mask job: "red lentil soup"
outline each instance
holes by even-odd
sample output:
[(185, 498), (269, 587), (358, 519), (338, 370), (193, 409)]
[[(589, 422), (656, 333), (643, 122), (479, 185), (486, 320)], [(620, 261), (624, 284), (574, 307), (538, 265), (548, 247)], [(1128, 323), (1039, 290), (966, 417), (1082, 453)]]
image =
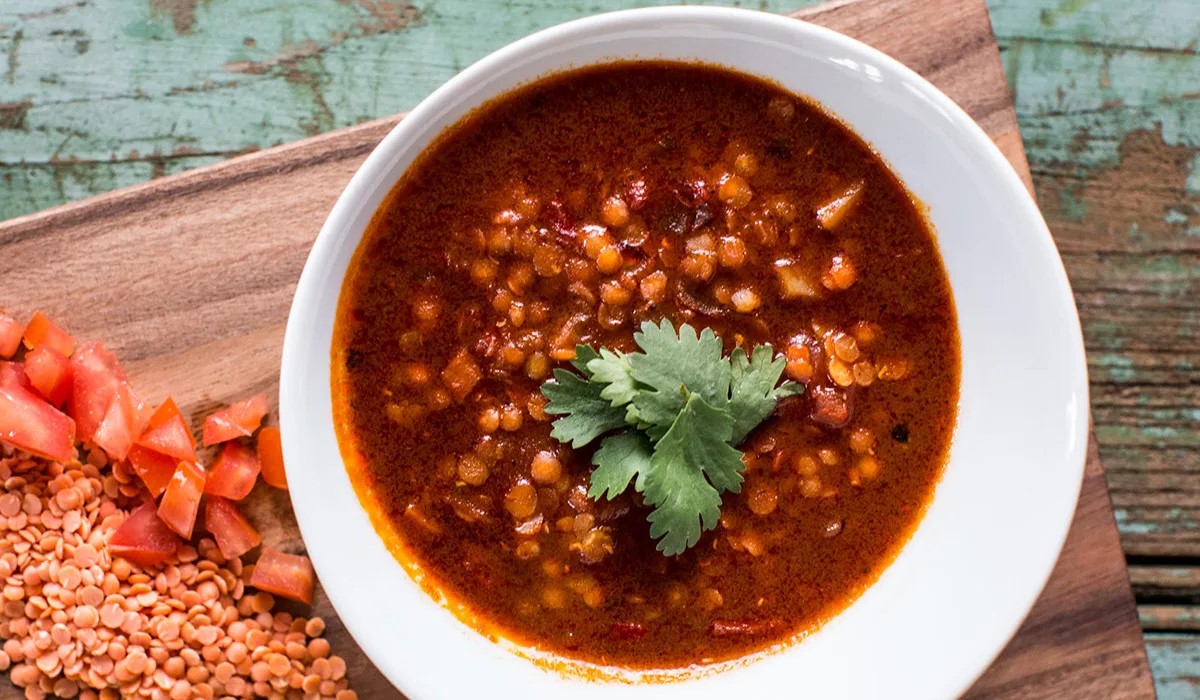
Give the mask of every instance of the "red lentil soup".
[[(543, 79), (490, 102), (449, 129), (412, 166), (378, 211), (354, 257), (340, 299), (331, 361), (339, 438), (358, 492), (379, 526), (399, 542), (398, 555), (432, 589), (466, 610), (483, 630), (566, 658), (631, 669), (675, 669), (737, 658), (798, 637), (840, 611), (876, 579), (911, 535), (943, 470), (957, 409), (960, 346), (950, 288), (931, 230), (911, 195), (864, 142), (816, 106), (769, 83), (715, 67), (640, 61), (588, 68)], [(665, 319), (715, 331), (727, 348), (768, 343), (787, 359), (786, 376), (805, 385), (804, 395), (787, 399), (743, 442), (745, 478), (741, 494), (725, 493), (719, 525), (683, 555), (667, 558), (654, 549), (640, 497), (629, 492), (610, 502), (587, 497), (592, 451), (556, 443), (540, 388), (582, 343), (630, 351), (640, 322)]]

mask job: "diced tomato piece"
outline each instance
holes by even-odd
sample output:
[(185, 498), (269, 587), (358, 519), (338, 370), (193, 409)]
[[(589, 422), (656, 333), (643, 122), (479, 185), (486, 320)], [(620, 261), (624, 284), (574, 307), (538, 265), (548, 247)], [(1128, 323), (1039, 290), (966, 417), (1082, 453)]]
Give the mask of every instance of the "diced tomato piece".
[(138, 431), (139, 415), (144, 408), (127, 383), (122, 383), (118, 387), (115, 397), (110, 403), (108, 410), (92, 437), (92, 442), (106, 452), (112, 459), (119, 460), (125, 459), (133, 445)]
[(72, 336), (52, 321), (40, 311), (35, 311), (26, 327), (23, 338), (26, 348), (31, 349), (42, 346), (46, 346), (69, 358), (75, 350), (76, 341)]
[(271, 486), (286, 490), (288, 489), (287, 479), (283, 459), (280, 428), (276, 427), (263, 427), (259, 433), (257, 439), (257, 453), (261, 466), (263, 480)]
[(151, 567), (160, 564), (175, 553), (181, 542), (179, 537), (157, 516), (155, 502), (148, 501), (132, 511), (111, 537), (108, 544), (111, 553), (124, 558), (140, 566)]
[(165, 490), (158, 508), (158, 516), (176, 533), (185, 539), (190, 539), (194, 526), (205, 484), (205, 473), (197, 464), (189, 462), (180, 462)]
[(127, 379), (115, 356), (100, 343), (89, 342), (82, 345), (72, 361), (73, 367), (73, 387), (69, 412), (77, 421), (79, 440), (86, 442), (90, 441), (106, 415), (119, 387)]
[(72, 389), (73, 375), (72, 365), (68, 358), (50, 347), (44, 345), (37, 347), (26, 354), (24, 371), (33, 387), (52, 404), (57, 407), (61, 407), (69, 397)]
[[(172, 417), (177, 416), (183, 419), (184, 425), (188, 427), (188, 422), (172, 398), (168, 397), (154, 412), (150, 417), (147, 425), (147, 429), (155, 428), (168, 422)], [(190, 442), (193, 448), (197, 445), (196, 440), (189, 426), (188, 431)]]
[(19, 348), (25, 327), (14, 318), (3, 313), (0, 313), (0, 359), (7, 359), (12, 357), (16, 353)]
[(278, 596), (305, 603), (311, 603), (315, 580), (315, 573), (308, 557), (283, 553), (265, 546), (255, 566), (249, 584), (254, 587)]
[(43, 398), (21, 384), (19, 379), (14, 376), (19, 366), (12, 363), (2, 363), (9, 366), (2, 371), (11, 378), (0, 377), (0, 441), (39, 456), (58, 462), (67, 462), (74, 455), (75, 424), (70, 418), (46, 402)]
[(184, 461), (196, 461), (196, 454), (190, 430), (181, 415), (174, 415), (154, 427), (152, 418), (152, 425), (137, 439), (137, 444)]
[(205, 492), (240, 501), (250, 493), (261, 470), (261, 464), (258, 457), (253, 450), (239, 442), (226, 442), (211, 468), (205, 487)]
[(203, 445), (208, 446), (241, 437), (248, 437), (258, 428), (269, 409), (267, 397), (262, 393), (241, 401), (237, 402), (206, 417), (203, 427)]
[(245, 517), (235, 503), (222, 497), (210, 495), (207, 499), (205, 510), (205, 527), (213, 536), (223, 556), (228, 559), (239, 557), (257, 546), (261, 543), (261, 535)]
[(162, 494), (172, 478), (179, 463), (177, 459), (136, 444), (128, 450), (127, 461), (155, 498)]
[(26, 374), (23, 363), (15, 362), (0, 361), (0, 388), (7, 386), (20, 388), (30, 392), (37, 392)]

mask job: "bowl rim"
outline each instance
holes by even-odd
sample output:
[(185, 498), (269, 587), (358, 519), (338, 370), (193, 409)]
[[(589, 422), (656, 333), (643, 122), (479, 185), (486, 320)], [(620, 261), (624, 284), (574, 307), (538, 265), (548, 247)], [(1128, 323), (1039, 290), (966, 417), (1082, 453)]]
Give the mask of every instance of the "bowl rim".
[[(672, 6), (623, 10), (589, 16), (559, 24), (523, 37), (483, 57), (447, 81), (419, 103), (370, 153), (338, 198), (311, 249), (295, 293), (285, 335), (280, 384), (280, 417), (285, 453), (297, 454), (303, 449), (288, 439), (304, 431), (289, 408), (299, 391), (289, 377), (302, 377), (306, 370), (296, 359), (307, 339), (302, 322), (328, 282), (318, 277), (314, 261), (332, 256), (337, 232), (347, 227), (359, 212), (365, 192), (390, 170), (397, 153), (408, 140), (423, 138), (425, 123), (445, 111), (461, 92), (505, 67), (511, 61), (580, 35), (587, 35), (628, 24), (656, 25), (693, 21), (737, 21), (741, 29), (753, 32), (755, 26), (785, 27), (797, 37), (828, 43), (839, 49), (866, 56), (918, 87), (921, 97), (949, 117), (959, 135), (975, 144), (987, 160), (980, 165), (995, 172), (1005, 183), (1009, 193), (1040, 225), (1032, 238), (1040, 247), (1036, 253), (1056, 262), (1057, 283), (1066, 291), (1074, 324), (1069, 330), (1076, 342), (1063, 350), (1079, 361), (1083, 385), (1074, 387), (1084, 406), (1073, 427), (1084, 437), (1067, 458), (1075, 470), (1070, 473), (1077, 486), (1070, 508), (1063, 508), (1055, 528), (1045, 535), (1055, 555), (1036, 564), (1036, 575), (1028, 574), (1029, 590), (1020, 615), (994, 626), (1001, 631), (989, 654), (978, 656), (976, 667), (959, 671), (939, 687), (956, 695), (966, 691), (1003, 651), (1029, 613), (1054, 570), (1072, 522), (1085, 469), (1089, 403), (1083, 337), (1066, 272), (1051, 235), (1030, 192), (995, 143), (961, 107), (921, 75), (877, 49), (834, 30), (799, 19), (759, 11), (725, 7)], [(415, 698), (436, 695), (435, 681), (388, 659), (388, 649), (370, 634), (364, 633), (371, 621), (358, 614), (346, 614), (355, 587), (324, 566), (318, 554), (312, 559), (331, 603), (362, 650), (391, 683)], [(292, 488), (290, 495), (302, 536), (308, 546), (317, 521), (316, 509), (320, 507), (303, 489)], [(483, 100), (473, 99), (473, 107), (494, 97), (485, 87)], [(579, 66), (564, 66), (546, 75), (569, 71)], [(354, 247), (361, 243), (362, 231), (356, 233)]]

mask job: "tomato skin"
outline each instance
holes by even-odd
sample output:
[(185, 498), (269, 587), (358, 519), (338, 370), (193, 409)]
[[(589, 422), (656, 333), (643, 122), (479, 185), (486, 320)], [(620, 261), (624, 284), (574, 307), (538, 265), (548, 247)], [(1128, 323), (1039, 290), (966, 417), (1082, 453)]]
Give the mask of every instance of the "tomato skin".
[(20, 346), (25, 327), (13, 317), (0, 312), (0, 359), (9, 359), (16, 353)]
[(282, 451), (280, 428), (276, 427), (263, 427), (259, 433), (257, 439), (257, 452), (261, 466), (263, 480), (270, 485), (287, 491), (288, 487)]
[(188, 426), (188, 432), (189, 440), (193, 448), (197, 445), (197, 441), (192, 433), (186, 417), (182, 413), (172, 398), (168, 397), (163, 402), (151, 415), (146, 426), (147, 430), (158, 427), (169, 421), (172, 417), (177, 416), (183, 420), (185, 426)]
[(152, 567), (160, 564), (175, 553), (181, 542), (178, 536), (159, 518), (153, 501), (148, 501), (132, 511), (126, 519), (111, 536), (108, 546), (111, 553), (144, 567)]
[(89, 342), (83, 344), (72, 359), (73, 373), (72, 394), (68, 412), (77, 422), (79, 440), (89, 442), (105, 418), (121, 384), (128, 381), (114, 354), (101, 343)]
[(180, 461), (196, 462), (195, 440), (182, 414), (172, 399), (168, 397), (146, 420), (146, 427), (129, 451), (127, 461), (156, 499), (163, 493), (175, 472)]
[(179, 462), (174, 458), (136, 444), (131, 447), (127, 456), (128, 463), (146, 486), (155, 499), (162, 494), (173, 476)]
[(205, 487), (207, 493), (235, 500), (242, 500), (251, 492), (261, 470), (261, 465), (254, 451), (240, 442), (224, 442), (220, 453), (211, 467)]
[(265, 546), (249, 580), (249, 585), (272, 594), (307, 604), (311, 604), (315, 581), (315, 574), (309, 557), (284, 553)]
[(270, 410), (266, 394), (258, 394), (247, 399), (237, 402), (206, 417), (203, 427), (203, 444), (207, 446), (231, 440), (240, 437), (249, 437), (259, 426), (263, 418)]
[(75, 350), (76, 342), (72, 336), (52, 321), (39, 310), (34, 313), (25, 329), (23, 339), (24, 344), (27, 349), (32, 349), (43, 346), (49, 347), (66, 357), (70, 357)]
[(73, 382), (73, 371), (70, 359), (48, 346), (42, 345), (26, 353), (24, 371), (33, 387), (54, 406), (61, 407), (70, 396)]
[(205, 513), (205, 528), (214, 538), (223, 556), (229, 559), (241, 556), (261, 544), (261, 535), (245, 517), (235, 503), (219, 496), (209, 495), (206, 500)]
[(127, 383), (121, 383), (102, 420), (92, 437), (93, 443), (102, 449), (114, 460), (124, 460), (133, 446), (144, 411), (144, 406), (134, 393)]
[[(75, 422), (23, 384), (24, 374), (15, 367), (0, 368), (0, 441), (44, 458), (59, 462), (68, 462), (75, 453)], [(4, 365), (15, 365), (15, 363), (0, 363)]]
[(23, 363), (6, 361), (0, 361), (0, 388), (7, 386), (20, 388), (30, 392), (36, 393), (36, 390), (30, 381), (25, 371)]
[(151, 418), (150, 425), (137, 440), (137, 444), (182, 461), (196, 461), (196, 454), (190, 430), (182, 416), (177, 414), (160, 421), (158, 425), (154, 425), (154, 417)]
[(186, 540), (191, 538), (205, 484), (205, 473), (196, 463), (180, 462), (164, 492), (157, 511), (158, 517), (172, 530)]

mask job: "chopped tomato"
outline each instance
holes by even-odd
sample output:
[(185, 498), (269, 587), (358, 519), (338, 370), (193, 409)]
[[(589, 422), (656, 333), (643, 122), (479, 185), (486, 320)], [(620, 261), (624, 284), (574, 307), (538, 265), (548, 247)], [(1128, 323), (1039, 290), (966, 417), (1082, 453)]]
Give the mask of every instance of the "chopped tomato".
[(276, 427), (264, 427), (259, 433), (257, 440), (257, 453), (261, 466), (263, 480), (271, 486), (286, 490), (288, 487), (283, 458), (280, 429)]
[(284, 553), (264, 546), (261, 555), (255, 566), (249, 582), (251, 586), (270, 593), (307, 604), (311, 603), (315, 580), (315, 574), (309, 557)]
[(24, 371), (33, 387), (52, 404), (57, 407), (61, 407), (69, 397), (72, 389), (73, 375), (72, 366), (68, 358), (50, 347), (42, 345), (26, 353)]
[(15, 363), (0, 363), (5, 366), (0, 369), (0, 441), (39, 456), (58, 462), (68, 461), (74, 455), (75, 423), (70, 418), (49, 404), (25, 385), (26, 379), (19, 365)]
[(49, 347), (66, 357), (70, 357), (75, 349), (76, 342), (72, 336), (52, 321), (40, 311), (35, 311), (25, 329), (24, 336), (24, 344), (28, 350), (42, 346)]
[(269, 409), (266, 395), (258, 394), (242, 401), (237, 402), (208, 416), (203, 424), (203, 444), (207, 446), (241, 437), (248, 437), (257, 429)]
[(194, 526), (205, 484), (205, 473), (197, 464), (189, 462), (180, 462), (165, 490), (158, 508), (158, 516), (176, 533), (185, 539), (190, 539)]
[(253, 450), (239, 442), (226, 442), (211, 468), (205, 487), (205, 492), (239, 501), (246, 497), (252, 490), (261, 468), (259, 459)]
[(92, 437), (92, 442), (106, 452), (112, 459), (119, 460), (125, 459), (133, 445), (139, 426), (139, 416), (144, 409), (142, 402), (138, 399), (127, 383), (121, 383), (103, 419)]
[(108, 544), (110, 552), (114, 555), (122, 557), (140, 566), (151, 567), (160, 564), (175, 553), (180, 543), (179, 537), (159, 518), (153, 501), (148, 501), (132, 511), (111, 537)]
[[(168, 397), (154, 412), (150, 417), (147, 425), (147, 429), (154, 428), (168, 422), (172, 417), (177, 416), (183, 419), (184, 425), (187, 426), (188, 422), (171, 397)], [(195, 448), (196, 440), (189, 426), (188, 433), (191, 445)]]
[(136, 444), (128, 450), (127, 461), (155, 498), (163, 493), (170, 481), (179, 463), (177, 459)]
[(19, 348), (24, 330), (24, 326), (14, 318), (3, 313), (0, 313), (0, 359), (7, 359), (12, 357), (16, 353)]
[(245, 517), (235, 503), (227, 499), (211, 495), (207, 498), (205, 510), (205, 527), (213, 536), (221, 552), (227, 559), (241, 556), (261, 543), (261, 535)]
[(150, 425), (137, 441), (137, 444), (183, 461), (196, 461), (196, 454), (190, 430), (181, 415), (176, 414), (154, 425), (154, 417), (151, 418)]
[(73, 367), (73, 386), (69, 412), (77, 422), (80, 441), (89, 442), (107, 414), (120, 385), (126, 381), (126, 376), (113, 353), (106, 349), (102, 343), (89, 342), (82, 345), (72, 361)]
[(0, 388), (7, 386), (11, 386), (21, 388), (31, 392), (36, 391), (25, 372), (23, 363), (16, 362), (0, 361)]

